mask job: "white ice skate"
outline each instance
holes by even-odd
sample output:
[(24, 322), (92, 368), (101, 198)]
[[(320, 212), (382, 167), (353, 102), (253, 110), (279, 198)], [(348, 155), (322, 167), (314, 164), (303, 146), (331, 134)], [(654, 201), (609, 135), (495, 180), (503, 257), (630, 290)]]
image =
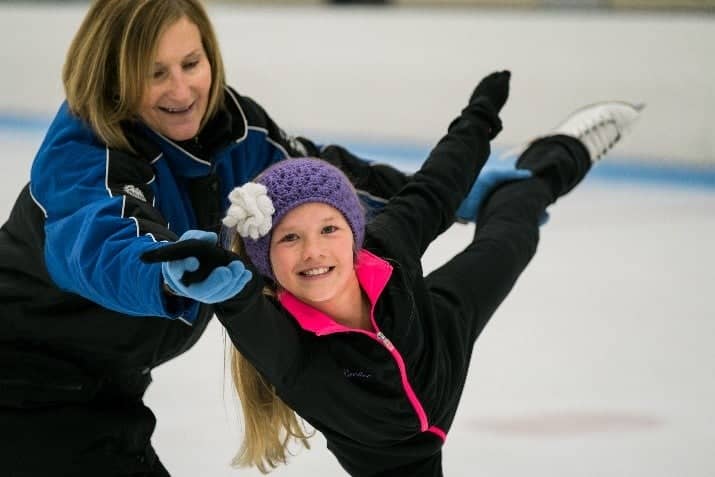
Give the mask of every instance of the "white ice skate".
[[(571, 136), (580, 140), (588, 150), (592, 162), (596, 162), (615, 146), (631, 128), (638, 118), (645, 105), (641, 104), (636, 105), (621, 101), (605, 101), (586, 106), (578, 109), (559, 125), (551, 131), (548, 135), (562, 134)], [(526, 143), (509, 150), (502, 154), (500, 158), (517, 157), (535, 140), (546, 136), (540, 136)]]
[(592, 162), (596, 162), (615, 146), (630, 129), (637, 119), (644, 108), (643, 104), (634, 105), (626, 102), (616, 101), (610, 101), (593, 104), (582, 108), (574, 112), (563, 122), (553, 130), (551, 134), (563, 134), (578, 138), (587, 148)]

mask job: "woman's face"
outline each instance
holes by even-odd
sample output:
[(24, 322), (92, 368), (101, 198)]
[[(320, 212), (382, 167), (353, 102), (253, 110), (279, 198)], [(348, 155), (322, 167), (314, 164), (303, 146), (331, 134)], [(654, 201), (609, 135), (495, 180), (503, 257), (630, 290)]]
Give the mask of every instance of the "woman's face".
[(198, 134), (200, 125), (207, 108), (212, 78), (211, 69), (197, 26), (184, 17), (166, 29), (159, 40), (156, 56), (149, 70), (150, 75), (142, 97), (139, 112), (141, 119), (150, 127), (161, 134), (173, 140), (180, 141), (193, 138)]
[(341, 212), (331, 206), (321, 203), (306, 203), (293, 209), (284, 216), (272, 233), (270, 248), (270, 258), (275, 278), (280, 285), (303, 302), (316, 306), (335, 300), (357, 280), (354, 269), (354, 241), (351, 228)]

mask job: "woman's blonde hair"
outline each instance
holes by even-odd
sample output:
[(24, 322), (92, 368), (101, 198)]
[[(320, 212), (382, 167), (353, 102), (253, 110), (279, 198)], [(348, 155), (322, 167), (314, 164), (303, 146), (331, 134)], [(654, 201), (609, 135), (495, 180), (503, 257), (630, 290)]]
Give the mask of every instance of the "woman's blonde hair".
[[(310, 446), (308, 440), (313, 434), (305, 429), (300, 419), (293, 410), (280, 399), (274, 388), (234, 346), (230, 344), (229, 353), (230, 368), (233, 383), (241, 404), (244, 423), (244, 434), (240, 449), (231, 464), (237, 467), (255, 466), (265, 475), (280, 464), (285, 464), (289, 453), (288, 447), (293, 440), (309, 450)], [(231, 249), (245, 260), (250, 260), (242, 251), (240, 235), (235, 234), (231, 243)], [(269, 295), (274, 295), (276, 290), (267, 286), (263, 293)]]
[(207, 110), (200, 127), (223, 105), (225, 78), (224, 68), (216, 36), (206, 11), (198, 0), (95, 0), (92, 4), (69, 47), (62, 74), (66, 97), (71, 111), (89, 125), (97, 135), (108, 147), (129, 151), (133, 150), (119, 123), (123, 121), (136, 119), (145, 87), (150, 77), (150, 71), (161, 35), (170, 26), (185, 17), (197, 26), (211, 67), (212, 79)]

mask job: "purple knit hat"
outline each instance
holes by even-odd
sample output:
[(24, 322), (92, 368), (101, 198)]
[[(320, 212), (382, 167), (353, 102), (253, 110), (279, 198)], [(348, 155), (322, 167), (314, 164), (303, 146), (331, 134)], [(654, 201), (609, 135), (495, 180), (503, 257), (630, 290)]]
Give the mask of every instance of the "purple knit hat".
[(288, 212), (300, 205), (311, 202), (318, 202), (328, 204), (341, 212), (350, 226), (353, 234), (356, 249), (361, 248), (364, 238), (365, 218), (363, 209), (356, 193), (349, 180), (339, 169), (320, 159), (308, 158), (294, 158), (280, 161), (262, 172), (254, 181), (234, 190), (230, 195), (232, 205), (224, 221), (225, 225), (234, 226), (237, 222), (231, 219), (239, 206), (241, 220), (251, 219), (251, 213), (246, 213), (246, 207), (240, 207), (234, 199), (236, 191), (249, 187), (256, 188), (256, 183), (265, 186), (267, 195), (272, 203), (274, 213), (265, 218), (266, 224), (261, 232), (251, 234), (258, 238), (252, 238), (244, 229), (242, 233), (240, 223), (237, 227), (243, 238), (246, 253), (261, 274), (274, 280), (269, 254), (271, 237), (274, 228)]

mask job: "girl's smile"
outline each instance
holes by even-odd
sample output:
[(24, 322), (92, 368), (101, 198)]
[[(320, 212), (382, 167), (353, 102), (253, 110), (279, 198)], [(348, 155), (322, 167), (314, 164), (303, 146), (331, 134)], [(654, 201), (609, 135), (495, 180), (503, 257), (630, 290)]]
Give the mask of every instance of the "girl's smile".
[(300, 275), (308, 279), (323, 278), (330, 272), (335, 269), (333, 267), (320, 267), (316, 268), (312, 268), (304, 271), (299, 272)]

